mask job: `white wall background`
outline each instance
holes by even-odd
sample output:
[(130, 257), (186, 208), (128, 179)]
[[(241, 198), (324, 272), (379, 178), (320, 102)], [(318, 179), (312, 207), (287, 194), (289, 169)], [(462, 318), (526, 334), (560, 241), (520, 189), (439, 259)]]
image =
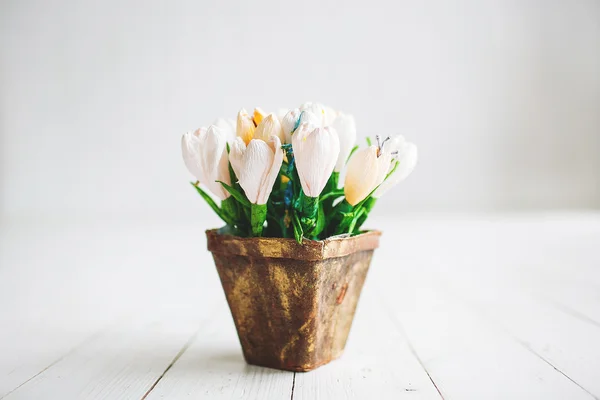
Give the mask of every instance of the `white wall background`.
[(385, 207), (408, 211), (472, 211), (600, 207), (600, 2), (596, 0), (456, 1), (294, 1), (268, 0), (246, 1), (54, 1), (4, 0), (0, 2), (0, 207), (3, 216), (96, 215), (155, 215), (178, 216), (206, 209), (187, 183), (190, 179), (180, 158), (180, 135), (187, 130), (208, 124), (217, 116), (234, 116), (239, 108), (260, 106), (267, 110), (295, 106), (310, 99), (355, 114), (361, 135), (402, 133), (420, 146), (420, 163), (412, 177), (380, 203)]

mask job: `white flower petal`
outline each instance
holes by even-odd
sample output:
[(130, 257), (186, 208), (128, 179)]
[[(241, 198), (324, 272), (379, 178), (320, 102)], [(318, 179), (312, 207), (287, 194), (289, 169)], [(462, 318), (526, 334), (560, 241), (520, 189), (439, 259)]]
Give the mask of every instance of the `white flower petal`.
[(271, 193), (274, 184), (279, 174), (283, 159), (283, 151), (281, 148), (281, 141), (278, 136), (273, 135), (268, 143), (274, 155), (270, 168), (265, 176), (263, 181), (261, 182), (259, 195), (257, 200), (257, 204), (266, 204)]
[(236, 136), (236, 123), (233, 119), (217, 118), (213, 124), (219, 128), (225, 137), (228, 142), (232, 142)]
[(309, 102), (305, 102), (300, 108), (301, 111), (307, 111), (312, 113), (318, 119), (317, 126), (324, 126), (325, 118), (325, 106), (320, 103)]
[(296, 165), (303, 190), (308, 197), (318, 197), (325, 186), (334, 168), (339, 152), (339, 141), (336, 131), (329, 127), (323, 128), (315, 128), (307, 123), (302, 123), (292, 137), (292, 143)]
[(230, 180), (228, 169), (226, 149), (226, 139), (224, 135), (218, 127), (211, 125), (208, 129), (201, 128), (194, 132), (185, 134), (182, 139), (182, 147), (184, 162), (192, 174), (214, 194), (222, 200), (228, 198), (229, 194), (217, 180), (228, 183)]
[(288, 111), (281, 121), (282, 129), (284, 133), (285, 141), (287, 143), (291, 143), (292, 133), (293, 129), (295, 128), (297, 123), (300, 116), (301, 111), (298, 109)]
[(186, 166), (188, 170), (198, 181), (202, 181), (204, 179), (200, 165), (200, 159), (199, 154), (200, 146), (200, 142), (197, 136), (195, 136), (193, 132), (188, 132), (182, 136), (182, 155)]
[(280, 149), (281, 143), (278, 137), (273, 136), (269, 143), (258, 139), (252, 139), (247, 147), (241, 138), (237, 138), (232, 145), (230, 152), (230, 161), (239, 182), (250, 202), (254, 204), (266, 204), (272, 189), (275, 180), (279, 172), (283, 158), (283, 151)]
[(246, 110), (242, 108), (238, 113), (237, 119), (236, 130), (236, 135), (242, 138), (247, 145), (253, 137), (255, 130), (255, 126), (252, 117), (248, 114)]
[(270, 141), (271, 136), (276, 136), (280, 138), (280, 141), (285, 140), (285, 136), (280, 122), (275, 114), (272, 113), (265, 117), (264, 117), (257, 127), (254, 134), (254, 139), (260, 139), (266, 142)]
[(390, 189), (408, 177), (416, 165), (418, 158), (417, 148), (413, 143), (407, 142), (403, 142), (402, 145), (398, 151), (397, 159), (400, 163), (392, 175), (381, 184), (374, 193), (372, 197), (379, 198), (385, 194)]

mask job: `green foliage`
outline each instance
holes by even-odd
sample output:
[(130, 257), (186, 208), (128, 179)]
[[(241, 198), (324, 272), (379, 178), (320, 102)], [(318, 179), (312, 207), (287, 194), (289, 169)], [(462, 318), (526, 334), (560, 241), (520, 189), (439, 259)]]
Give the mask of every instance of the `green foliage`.
[[(345, 200), (343, 189), (338, 188), (339, 173), (333, 172), (320, 196), (314, 198), (304, 195), (294, 160), (294, 156), (291, 145), (287, 144), (282, 147), (286, 154), (286, 159), (282, 164), (279, 175), (274, 184), (267, 203), (263, 205), (251, 204), (238, 182), (233, 170), (229, 164), (230, 184), (220, 182), (223, 187), (231, 196), (223, 200), (220, 208), (212, 198), (196, 184), (192, 184), (207, 203), (227, 225), (227, 230), (241, 236), (258, 236), (292, 238), (301, 244), (305, 239), (314, 240), (322, 240), (333, 235), (350, 234), (358, 234), (377, 200), (372, 197), (372, 193), (354, 207)], [(398, 165), (397, 161), (387, 178), (394, 172)], [(351, 154), (359, 147), (352, 148)]]
[(198, 186), (195, 183), (191, 182), (192, 185), (206, 202), (225, 223), (229, 225), (235, 225), (235, 220), (229, 214), (218, 206), (215, 202), (210, 195), (209, 195)]

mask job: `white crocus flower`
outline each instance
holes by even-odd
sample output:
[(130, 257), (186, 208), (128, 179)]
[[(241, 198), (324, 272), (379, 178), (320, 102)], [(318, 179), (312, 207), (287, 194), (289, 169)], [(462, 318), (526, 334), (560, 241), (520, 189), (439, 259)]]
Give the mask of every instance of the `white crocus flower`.
[(340, 152), (334, 170), (339, 173), (344, 167), (352, 149), (356, 141), (356, 128), (354, 119), (352, 115), (349, 115), (340, 113), (333, 122), (332, 126), (338, 134), (340, 145)]
[(261, 205), (266, 204), (275, 181), (279, 173), (283, 158), (283, 152), (281, 149), (281, 142), (278, 136), (272, 136), (269, 143), (259, 139), (252, 139), (247, 146), (241, 137), (236, 138), (231, 147), (229, 158), (233, 169), (244, 192), (251, 203)]
[(280, 121), (273, 112), (262, 119), (256, 128), (254, 134), (254, 138), (262, 140), (267, 141), (273, 136), (279, 137), (280, 141), (283, 142), (285, 141), (285, 137)]
[(389, 170), (392, 157), (391, 153), (384, 151), (383, 147), (386, 142), (380, 143), (378, 138), (378, 145), (373, 145), (355, 152), (352, 156), (348, 163), (344, 186), (344, 193), (347, 202), (354, 206), (363, 200), (376, 188), (383, 182)]
[(243, 107), (238, 113), (237, 119), (236, 130), (236, 135), (242, 138), (245, 144), (248, 144), (252, 139), (254, 135), (255, 129), (255, 125), (253, 119)]
[(310, 112), (315, 115), (318, 119), (318, 126), (325, 126), (325, 120), (326, 108), (323, 104), (319, 103), (310, 102), (306, 102), (300, 106), (300, 111), (306, 111)]
[(291, 143), (292, 132), (296, 127), (301, 111), (298, 109), (292, 109), (286, 113), (286, 115), (282, 118), (281, 123), (285, 138), (285, 143)]
[(339, 154), (340, 148), (338, 136), (334, 129), (330, 127), (315, 127), (309, 123), (302, 123), (292, 136), (292, 146), (294, 154), (295, 162), (302, 188), (305, 194), (310, 197), (318, 197), (325, 186), (334, 168)]
[[(390, 141), (390, 145), (388, 151), (396, 158), (399, 163), (395, 170), (376, 190), (373, 195), (374, 198), (379, 198), (391, 188), (408, 177), (416, 165), (418, 158), (418, 153), (416, 145), (407, 141), (401, 136), (399, 136)], [(392, 169), (395, 163), (392, 163)]]
[(316, 127), (321, 126), (321, 120), (313, 113), (309, 111), (296, 108), (288, 112), (281, 121), (283, 132), (285, 136), (285, 142), (289, 144), (292, 143), (292, 135), (294, 128), (298, 128), (302, 123), (307, 123)]
[(226, 148), (227, 139), (224, 133), (215, 125), (212, 125), (208, 128), (201, 128), (193, 132), (189, 132), (183, 135), (182, 140), (182, 153), (185, 164), (188, 169), (196, 178), (199, 182), (203, 184), (214, 194), (222, 200), (228, 198), (229, 194), (218, 181), (222, 181), (230, 185), (230, 177), (228, 167), (228, 160)]

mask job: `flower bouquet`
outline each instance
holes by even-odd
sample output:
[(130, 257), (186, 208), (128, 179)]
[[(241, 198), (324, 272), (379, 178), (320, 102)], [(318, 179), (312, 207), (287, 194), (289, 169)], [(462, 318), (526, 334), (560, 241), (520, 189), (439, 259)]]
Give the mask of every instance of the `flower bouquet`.
[[(300, 108), (267, 114), (257, 107), (251, 116), (244, 108), (237, 114), (237, 122), (219, 119), (211, 126), (186, 133), (182, 140), (183, 158), (188, 169), (197, 180), (192, 184), (201, 196), (226, 224), (222, 229), (207, 231), (208, 248), (212, 253), (233, 317), (246, 361), (252, 364), (293, 371), (308, 371), (339, 357), (343, 350), (374, 249), (378, 246), (380, 232), (360, 230), (379, 197), (410, 174), (417, 161), (417, 147), (400, 136), (382, 138), (377, 134), (374, 143), (367, 137), (367, 146), (361, 149), (356, 144), (355, 118), (317, 103), (305, 103)], [(340, 188), (340, 174), (345, 167), (345, 177)], [(219, 206), (205, 188), (221, 201)]]

